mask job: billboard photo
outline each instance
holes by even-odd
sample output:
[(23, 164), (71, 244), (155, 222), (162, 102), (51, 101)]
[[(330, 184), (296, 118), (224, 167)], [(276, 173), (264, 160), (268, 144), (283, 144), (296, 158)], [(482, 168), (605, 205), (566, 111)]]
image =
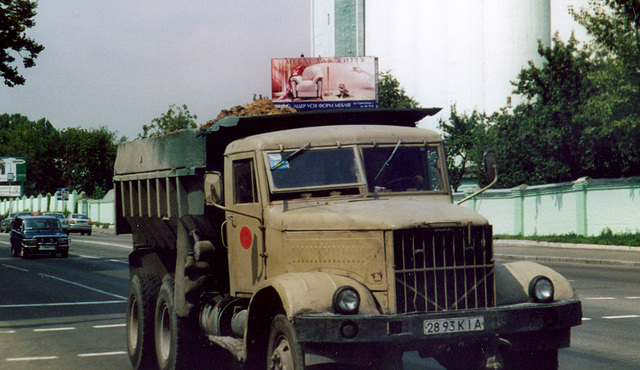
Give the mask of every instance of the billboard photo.
[(0, 182), (22, 182), (26, 181), (26, 163), (24, 158), (20, 157), (0, 157)]
[(272, 101), (277, 107), (288, 106), (298, 110), (332, 109), (376, 108), (377, 96), (377, 76), (378, 72), (377, 57), (332, 57), (326, 58), (318, 57), (316, 58), (279, 58), (271, 60), (272, 80)]

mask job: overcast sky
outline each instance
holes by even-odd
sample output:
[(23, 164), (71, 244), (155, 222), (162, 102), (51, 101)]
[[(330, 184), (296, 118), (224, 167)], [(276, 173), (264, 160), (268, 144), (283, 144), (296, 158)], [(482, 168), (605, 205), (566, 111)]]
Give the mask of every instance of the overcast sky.
[(215, 118), (220, 110), (252, 101), (254, 94), (270, 95), (270, 58), (297, 57), (304, 53), (310, 55), (310, 6), (308, 1), (292, 0), (217, 1), (205, 0), (174, 1), (144, 0), (129, 1), (117, 0), (40, 0), (37, 10), (36, 26), (26, 32), (29, 36), (45, 46), (34, 67), (21, 71), (27, 80), (25, 85), (12, 88), (0, 83), (0, 113), (20, 113), (32, 120), (47, 118), (58, 130), (70, 127), (95, 128), (103, 126), (133, 140), (142, 130), (142, 126), (168, 110), (170, 104), (187, 104), (191, 112), (197, 115), (198, 125)]

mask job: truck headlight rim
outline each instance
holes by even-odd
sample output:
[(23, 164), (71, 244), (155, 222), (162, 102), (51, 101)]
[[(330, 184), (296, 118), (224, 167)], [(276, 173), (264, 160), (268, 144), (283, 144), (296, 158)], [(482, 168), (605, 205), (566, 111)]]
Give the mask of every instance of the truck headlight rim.
[(552, 281), (547, 277), (542, 275), (538, 275), (532, 279), (529, 285), (529, 295), (535, 302), (540, 303), (549, 303), (553, 301), (554, 297), (554, 287)]
[(334, 309), (336, 313), (345, 314), (357, 314), (359, 308), (360, 302), (360, 296), (358, 292), (354, 287), (350, 286), (340, 286), (335, 292), (333, 298), (333, 303)]

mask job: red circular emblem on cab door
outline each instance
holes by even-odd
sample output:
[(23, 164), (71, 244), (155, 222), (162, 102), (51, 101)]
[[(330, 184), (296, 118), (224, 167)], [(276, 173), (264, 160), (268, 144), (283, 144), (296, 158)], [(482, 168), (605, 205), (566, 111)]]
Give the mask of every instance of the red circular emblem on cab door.
[(252, 234), (249, 228), (245, 226), (241, 229), (240, 234), (240, 240), (241, 244), (244, 249), (248, 249), (251, 247), (252, 243)]

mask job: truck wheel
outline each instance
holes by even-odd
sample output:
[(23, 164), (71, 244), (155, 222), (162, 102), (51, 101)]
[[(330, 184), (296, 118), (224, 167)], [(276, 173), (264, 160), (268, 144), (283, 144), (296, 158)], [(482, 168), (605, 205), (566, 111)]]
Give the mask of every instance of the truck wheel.
[[(140, 276), (134, 275), (131, 281), (127, 304), (126, 319), (127, 345), (129, 357), (134, 369), (147, 368), (151, 368), (155, 367), (156, 360), (155, 355), (154, 332), (154, 315), (156, 299), (161, 282), (159, 276), (148, 274), (144, 274)], [(62, 256), (66, 257), (67, 252), (62, 252)]]
[(267, 369), (272, 370), (282, 370), (286, 369), (299, 370), (304, 369), (304, 360), (302, 348), (297, 341), (293, 327), (285, 315), (280, 314), (275, 317), (272, 322), (270, 331), (267, 354)]
[(178, 317), (174, 308), (174, 280), (170, 278), (163, 281), (159, 292), (155, 309), (155, 338), (156, 356), (159, 368), (162, 370), (169, 369), (192, 368), (191, 364), (189, 360), (196, 361), (197, 359), (189, 357), (189, 338), (188, 323), (186, 319)]
[(515, 351), (510, 353), (505, 356), (504, 368), (509, 369), (530, 369), (553, 370), (557, 370), (559, 365), (558, 358), (558, 352), (557, 348), (552, 350), (542, 351), (520, 352)]

